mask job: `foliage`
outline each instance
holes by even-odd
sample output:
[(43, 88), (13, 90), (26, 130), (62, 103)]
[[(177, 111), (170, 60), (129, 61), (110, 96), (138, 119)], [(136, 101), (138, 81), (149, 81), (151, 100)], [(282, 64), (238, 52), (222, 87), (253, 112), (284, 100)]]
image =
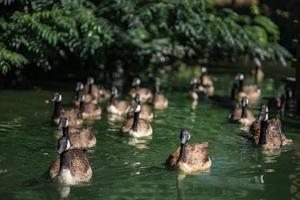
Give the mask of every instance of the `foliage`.
[(47, 0), (18, 1), (10, 0), (0, 0), (0, 4), (5, 7), (0, 12), (0, 70), (5, 71), (10, 66), (19, 67), (26, 64), (34, 65), (49, 69), (60, 59), (69, 60), (73, 58), (79, 58), (83, 66), (88, 63), (94, 66), (102, 62), (106, 66), (115, 66), (117, 61), (129, 67), (134, 66), (137, 70), (141, 70), (150, 65), (159, 66), (166, 63), (171, 64), (179, 59), (188, 62), (207, 62), (211, 59), (227, 59), (238, 60), (242, 56), (247, 55), (254, 59), (259, 65), (261, 60), (276, 59), (285, 64), (290, 55), (278, 42), (280, 36), (277, 26), (268, 18), (260, 15), (256, 9), (252, 8), (252, 16), (240, 15), (228, 8), (219, 9), (215, 8), (206, 0), (159, 1), (123, 0), (92, 1), (86, 0), (65, 0), (61, 1)]

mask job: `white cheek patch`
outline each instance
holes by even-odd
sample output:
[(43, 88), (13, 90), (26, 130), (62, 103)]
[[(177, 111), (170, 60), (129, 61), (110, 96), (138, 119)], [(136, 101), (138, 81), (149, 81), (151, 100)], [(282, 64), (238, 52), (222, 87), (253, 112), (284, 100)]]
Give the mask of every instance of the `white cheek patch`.
[(66, 127), (70, 126), (69, 125), (69, 122), (66, 118)]
[(60, 94), (58, 98), (58, 101), (61, 101), (62, 99), (62, 95)]
[(67, 139), (67, 145), (66, 150), (69, 150), (71, 146), (69, 139), (68, 141)]
[(141, 106), (139, 105), (137, 105), (135, 112), (140, 112), (141, 110)]

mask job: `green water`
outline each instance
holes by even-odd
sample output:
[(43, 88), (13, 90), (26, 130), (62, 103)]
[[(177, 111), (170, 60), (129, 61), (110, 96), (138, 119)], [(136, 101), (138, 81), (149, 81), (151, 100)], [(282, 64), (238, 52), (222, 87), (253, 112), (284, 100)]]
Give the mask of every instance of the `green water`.
[[(62, 188), (46, 178), (45, 174), (51, 162), (56, 156), (56, 128), (51, 125), (49, 119), (52, 113), (52, 105), (47, 103), (55, 91), (36, 90), (32, 91), (0, 91), (0, 199), (59, 199), (63, 193), (62, 190), (69, 190), (69, 199), (281, 199), (300, 199), (300, 132), (299, 125), (291, 123), (283, 123), (283, 129), (287, 136), (294, 140), (294, 144), (274, 152), (266, 152), (256, 148), (239, 136), (241, 131), (238, 125), (228, 123), (227, 118), (229, 110), (215, 106), (210, 103), (202, 103), (193, 108), (185, 93), (177, 91), (168, 91), (169, 107), (165, 111), (155, 112), (155, 118), (152, 124), (154, 131), (152, 139), (145, 141), (140, 141), (120, 136), (119, 131), (121, 123), (104, 113), (101, 119), (91, 122), (86, 122), (92, 127), (97, 138), (97, 146), (90, 150), (89, 156), (93, 171), (92, 181), (88, 184)], [(192, 130), (191, 142), (209, 141), (209, 153), (213, 159), (213, 164), (210, 171), (196, 176), (187, 176), (181, 184), (177, 184), (177, 172), (166, 170), (163, 164), (168, 155), (179, 146), (179, 132), (182, 127), (186, 127)], [(226, 93), (232, 78), (228, 75), (217, 75), (217, 93)], [(268, 80), (264, 85), (264, 94), (277, 94), (278, 82)], [(72, 93), (67, 91), (63, 93), (65, 102), (70, 102)]]

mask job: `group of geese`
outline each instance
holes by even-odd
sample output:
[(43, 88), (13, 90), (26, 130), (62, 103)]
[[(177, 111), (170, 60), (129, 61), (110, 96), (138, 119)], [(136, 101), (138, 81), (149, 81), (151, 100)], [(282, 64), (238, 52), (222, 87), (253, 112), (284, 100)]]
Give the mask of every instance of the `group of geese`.
[(57, 148), (59, 155), (51, 164), (48, 173), (51, 180), (56, 181), (63, 184), (70, 185), (89, 182), (92, 177), (92, 171), (86, 150), (96, 145), (96, 138), (91, 128), (83, 127), (82, 125), (85, 119), (99, 119), (102, 113), (102, 110), (98, 103), (103, 102), (107, 102), (106, 111), (113, 115), (122, 117), (125, 121), (120, 129), (121, 133), (130, 137), (141, 138), (146, 138), (152, 135), (152, 131), (151, 122), (154, 116), (151, 108), (162, 110), (168, 107), (168, 100), (160, 91), (160, 79), (156, 77), (154, 90), (147, 88), (141, 87), (141, 79), (135, 78), (132, 83), (132, 87), (129, 92), (129, 96), (132, 101), (124, 100), (119, 100), (119, 95), (118, 88), (113, 86), (110, 91), (102, 87), (96, 87), (93, 77), (89, 77), (85, 85), (80, 82), (77, 83), (75, 91), (74, 104), (72, 108), (66, 109), (61, 106), (62, 96), (60, 93), (55, 93), (53, 98), (54, 108), (52, 119), (53, 124), (58, 126), (58, 128), (61, 132)]
[[(74, 100), (74, 107), (67, 109), (61, 107), (62, 95), (58, 93), (53, 94), (54, 110), (52, 118), (53, 123), (58, 126), (62, 133), (58, 141), (58, 156), (51, 164), (49, 170), (49, 175), (50, 179), (65, 184), (70, 185), (89, 182), (92, 176), (92, 169), (89, 162), (86, 149), (90, 148), (96, 145), (96, 138), (91, 129), (91, 128), (82, 127), (83, 120), (99, 118), (102, 114), (102, 110), (97, 103), (101, 102), (107, 102), (106, 111), (111, 114), (122, 117), (125, 121), (120, 129), (121, 134), (131, 137), (138, 138), (146, 138), (152, 135), (153, 131), (151, 125), (153, 118), (152, 108), (161, 110), (167, 108), (168, 104), (168, 99), (160, 92), (160, 79), (156, 78), (154, 89), (141, 87), (141, 79), (135, 78), (132, 83), (132, 87), (128, 94), (131, 101), (119, 99), (119, 95), (118, 88), (112, 87), (110, 91), (96, 85), (93, 78), (89, 77), (85, 85), (79, 82), (76, 86), (76, 94)], [(248, 109), (248, 105), (256, 105), (260, 98), (261, 90), (257, 83), (263, 79), (263, 73), (261, 68), (257, 67), (253, 72), (256, 81), (256, 85), (244, 85), (244, 74), (237, 74), (236, 80), (231, 89), (229, 96), (220, 96), (214, 95), (214, 85), (212, 80), (208, 74), (206, 68), (202, 66), (200, 78), (193, 78), (191, 82), (191, 87), (188, 94), (191, 99), (198, 102), (209, 97), (210, 100), (219, 105), (233, 109), (229, 117), (229, 122), (238, 123), (242, 124), (250, 134), (246, 135), (245, 138), (251, 141), (254, 145), (269, 149), (279, 148), (292, 142), (281, 131), (281, 122), (279, 118), (269, 118), (269, 107), (263, 104), (256, 120), (252, 112)], [(177, 169), (185, 174), (192, 174), (207, 170), (212, 166), (212, 160), (207, 151), (208, 147), (208, 142), (189, 144), (191, 133), (187, 128), (180, 131), (180, 147), (175, 150), (167, 159), (165, 163), (166, 168)], [(287, 101), (288, 97), (271, 98), (269, 102), (277, 102), (269, 105), (274, 109), (281, 111)]]

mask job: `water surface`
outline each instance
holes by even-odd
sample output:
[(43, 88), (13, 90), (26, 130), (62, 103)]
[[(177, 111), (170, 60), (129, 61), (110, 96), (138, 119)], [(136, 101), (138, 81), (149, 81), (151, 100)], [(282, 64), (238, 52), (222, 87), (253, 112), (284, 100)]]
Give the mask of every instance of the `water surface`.
[[(208, 103), (200, 103), (194, 108), (184, 92), (170, 91), (166, 94), (169, 98), (169, 108), (164, 111), (155, 112), (155, 118), (152, 124), (154, 132), (152, 139), (144, 141), (123, 137), (119, 133), (121, 122), (116, 121), (113, 117), (104, 113), (101, 119), (86, 123), (92, 127), (97, 138), (97, 146), (90, 150), (89, 158), (93, 169), (93, 179), (89, 184), (74, 186), (67, 188), (63, 188), (47, 180), (46, 172), (51, 162), (56, 156), (56, 127), (51, 126), (49, 119), (52, 113), (52, 106), (49, 101), (54, 91), (40, 90), (30, 91), (0, 91), (0, 193), (1, 199), (57, 199), (67, 191), (69, 199), (274, 199), (300, 199), (300, 148), (299, 125), (291, 123), (283, 123), (283, 129), (285, 134), (294, 140), (294, 144), (277, 151), (268, 152), (255, 148), (238, 135), (242, 133), (239, 126), (227, 122), (229, 110)], [(181, 184), (177, 184), (177, 172), (166, 170), (163, 164), (168, 155), (179, 146), (179, 132), (182, 127), (186, 127), (192, 130), (191, 143), (201, 141), (209, 141), (209, 153), (213, 159), (213, 164), (210, 171), (194, 176), (187, 176)], [(228, 74), (217, 77), (217, 93), (224, 94), (228, 92), (228, 86), (232, 79)], [(278, 82), (268, 80), (263, 85), (264, 95), (277, 94), (279, 86)], [(69, 90), (63, 93), (65, 103), (69, 103), (73, 94)]]

